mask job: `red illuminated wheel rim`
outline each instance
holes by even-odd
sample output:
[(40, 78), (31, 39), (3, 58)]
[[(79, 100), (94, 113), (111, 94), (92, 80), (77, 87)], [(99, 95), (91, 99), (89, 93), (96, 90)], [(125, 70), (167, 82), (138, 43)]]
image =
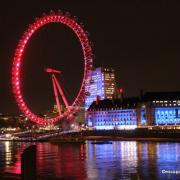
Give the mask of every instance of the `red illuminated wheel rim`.
[[(65, 13), (67, 14), (57, 13), (52, 12), (49, 14), (44, 16), (37, 19), (34, 23), (30, 24), (28, 28), (24, 33), (21, 38), (15, 51), (14, 58), (13, 56), (12, 75), (12, 85), (13, 93), (15, 97), (17, 104), (21, 112), (31, 121), (41, 125), (45, 125), (52, 124), (60, 120), (65, 117), (69, 117), (73, 116), (74, 112), (75, 114), (84, 101), (86, 83), (88, 85), (93, 65), (93, 58), (92, 49), (86, 33), (80, 24), (73, 18), (69, 17), (69, 14)], [(71, 29), (77, 36), (81, 44), (82, 50), (83, 50), (84, 64), (84, 73), (83, 78), (80, 89), (74, 101), (70, 107), (69, 110), (65, 111), (64, 113), (53, 118), (43, 118), (34, 113), (30, 110), (30, 108), (25, 101), (22, 91), (23, 87), (22, 88), (21, 78), (23, 75), (21, 71), (21, 67), (23, 59), (23, 54), (28, 42), (33, 34), (39, 29), (45, 25), (49, 24), (50, 23), (61, 23), (65, 25)]]

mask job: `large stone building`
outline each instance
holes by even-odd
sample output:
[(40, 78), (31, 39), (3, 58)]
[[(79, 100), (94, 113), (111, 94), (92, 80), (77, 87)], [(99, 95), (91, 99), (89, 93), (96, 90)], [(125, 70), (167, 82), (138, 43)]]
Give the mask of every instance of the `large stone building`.
[(141, 102), (139, 108), (140, 109), (139, 114), (140, 122), (139, 120), (139, 125), (143, 126), (144, 125), (149, 125), (147, 126), (156, 125), (180, 125), (180, 92), (148, 92), (144, 94)]
[(87, 126), (96, 129), (134, 129), (138, 127), (149, 127), (156, 126), (160, 127), (168, 126), (168, 128), (173, 128), (180, 125), (180, 92), (147, 92), (140, 98), (134, 98), (112, 99), (107, 99), (99, 101), (94, 101), (86, 112), (86, 122)]
[(123, 101), (119, 99), (114, 99), (110, 100), (106, 99), (101, 101), (93, 102), (92, 104), (86, 113), (86, 123), (88, 127), (91, 127), (95, 129), (134, 129), (138, 126), (137, 119), (137, 115), (136, 110), (138, 101), (140, 100), (137, 98), (125, 98), (127, 99), (123, 99)]

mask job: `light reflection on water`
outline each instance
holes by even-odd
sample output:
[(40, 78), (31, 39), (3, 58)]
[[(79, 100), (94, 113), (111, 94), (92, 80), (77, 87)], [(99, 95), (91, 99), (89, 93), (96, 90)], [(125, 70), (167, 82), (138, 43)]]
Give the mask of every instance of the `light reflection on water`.
[(11, 142), (7, 141), (5, 143), (5, 161), (7, 164), (8, 165), (9, 161), (10, 163), (12, 159), (12, 155), (10, 147), (10, 143)]
[(88, 158), (87, 163), (87, 175), (89, 178), (93, 178), (97, 179), (101, 175), (102, 180), (103, 179), (110, 179), (113, 177), (118, 177), (122, 179), (124, 178), (127, 179), (128, 177), (127, 171), (129, 171), (129, 173), (136, 173), (136, 169), (133, 167), (137, 167), (137, 142), (132, 142), (134, 141), (128, 142), (123, 141), (125, 142), (115, 141), (117, 142), (113, 142), (113, 144), (103, 144), (105, 145), (94, 144), (88, 143), (86, 149), (87, 154)]
[[(131, 179), (132, 176), (139, 177), (142, 179), (180, 179), (180, 175), (170, 174), (162, 174), (162, 170), (180, 170), (180, 143), (174, 143), (162, 142), (158, 143), (154, 142), (119, 141), (112, 141), (112, 144), (92, 144), (91, 141), (87, 141), (86, 144), (61, 144), (41, 143), (37, 143), (37, 166), (38, 176), (42, 178), (55, 177), (59, 178), (76, 179)], [(24, 149), (32, 143), (12, 142), (0, 142), (0, 172), (8, 172), (20, 174), (20, 157)]]
[(22, 154), (24, 149), (28, 147), (30, 144), (31, 143), (27, 143), (17, 142), (15, 143), (11, 141), (3, 141), (5, 142), (0, 142), (0, 172), (7, 172), (15, 174), (20, 174), (21, 172), (21, 154)]

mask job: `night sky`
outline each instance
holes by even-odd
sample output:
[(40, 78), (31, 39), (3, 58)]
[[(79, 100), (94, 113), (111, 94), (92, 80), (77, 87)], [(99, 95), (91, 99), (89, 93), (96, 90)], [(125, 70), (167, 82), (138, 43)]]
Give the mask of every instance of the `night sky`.
[[(114, 68), (116, 72), (116, 77), (118, 85), (124, 88), (126, 96), (138, 96), (141, 88), (145, 91), (176, 91), (180, 90), (179, 70), (180, 66), (180, 5), (175, 1), (121, 1), (115, 0), (108, 1), (98, 0), (94, 1), (66, 0), (54, 0), (14, 1), (2, 1), (0, 7), (0, 98), (0, 112), (9, 114), (18, 112), (11, 90), (11, 70), (12, 58), (19, 39), (30, 23), (34, 21), (35, 17), (41, 16), (43, 12), (47, 13), (51, 10), (59, 10), (68, 11), (73, 15), (77, 16), (80, 22), (84, 23), (84, 27), (90, 34), (89, 39), (94, 43), (93, 52), (95, 55), (94, 66), (101, 66)], [(59, 24), (50, 24), (37, 31), (29, 42), (24, 55), (23, 72), (23, 92), (26, 100), (33, 111), (37, 113), (49, 110), (55, 102), (50, 77), (43, 70), (44, 67), (51, 67), (62, 71), (62, 75), (58, 77), (68, 99), (71, 102), (78, 90), (82, 79), (83, 67), (83, 58), (80, 44), (76, 36), (69, 28)]]

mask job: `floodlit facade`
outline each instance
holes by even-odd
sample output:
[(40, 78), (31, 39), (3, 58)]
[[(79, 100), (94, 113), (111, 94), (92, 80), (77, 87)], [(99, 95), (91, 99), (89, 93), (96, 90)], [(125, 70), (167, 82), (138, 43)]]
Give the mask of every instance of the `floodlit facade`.
[(86, 122), (88, 127), (99, 130), (106, 129), (106, 130), (113, 129), (133, 129), (137, 128), (137, 115), (136, 110), (138, 99), (139, 98), (127, 98), (123, 100), (123, 103), (121, 99), (111, 100), (106, 99), (101, 101), (97, 104), (97, 102), (94, 102), (90, 107), (86, 113)]
[(140, 126), (153, 125), (159, 126), (164, 125), (180, 125), (180, 92), (147, 92), (149, 93), (145, 93), (143, 97), (143, 102), (141, 103), (140, 118), (139, 124)]
[(89, 113), (88, 118), (88, 127), (93, 127), (96, 129), (117, 129), (133, 129), (137, 128), (137, 118), (136, 114), (135, 109), (128, 109), (123, 110), (111, 110), (97, 111), (92, 114), (93, 113)]
[(85, 109), (88, 109), (90, 105), (91, 105), (93, 101), (95, 101), (97, 96), (101, 99), (99, 100), (108, 99), (112, 99), (114, 95), (115, 91), (115, 74), (113, 69), (109, 68), (104, 68), (101, 67), (94, 69), (92, 73), (92, 79), (89, 85), (86, 89), (88, 89), (88, 93), (85, 100)]
[(169, 108), (165, 107), (161, 108), (157, 107), (159, 108), (155, 108), (155, 124), (158, 125), (180, 125), (180, 107), (167, 107)]
[(87, 127), (95, 129), (103, 130), (103, 129), (107, 130), (112, 129), (134, 129), (138, 127), (153, 128), (157, 127), (160, 128), (180, 128), (180, 92), (149, 92), (144, 94), (141, 98), (131, 98), (115, 99), (109, 100), (111, 99), (106, 99), (99, 101), (93, 102), (89, 108), (86, 112), (86, 123)]

